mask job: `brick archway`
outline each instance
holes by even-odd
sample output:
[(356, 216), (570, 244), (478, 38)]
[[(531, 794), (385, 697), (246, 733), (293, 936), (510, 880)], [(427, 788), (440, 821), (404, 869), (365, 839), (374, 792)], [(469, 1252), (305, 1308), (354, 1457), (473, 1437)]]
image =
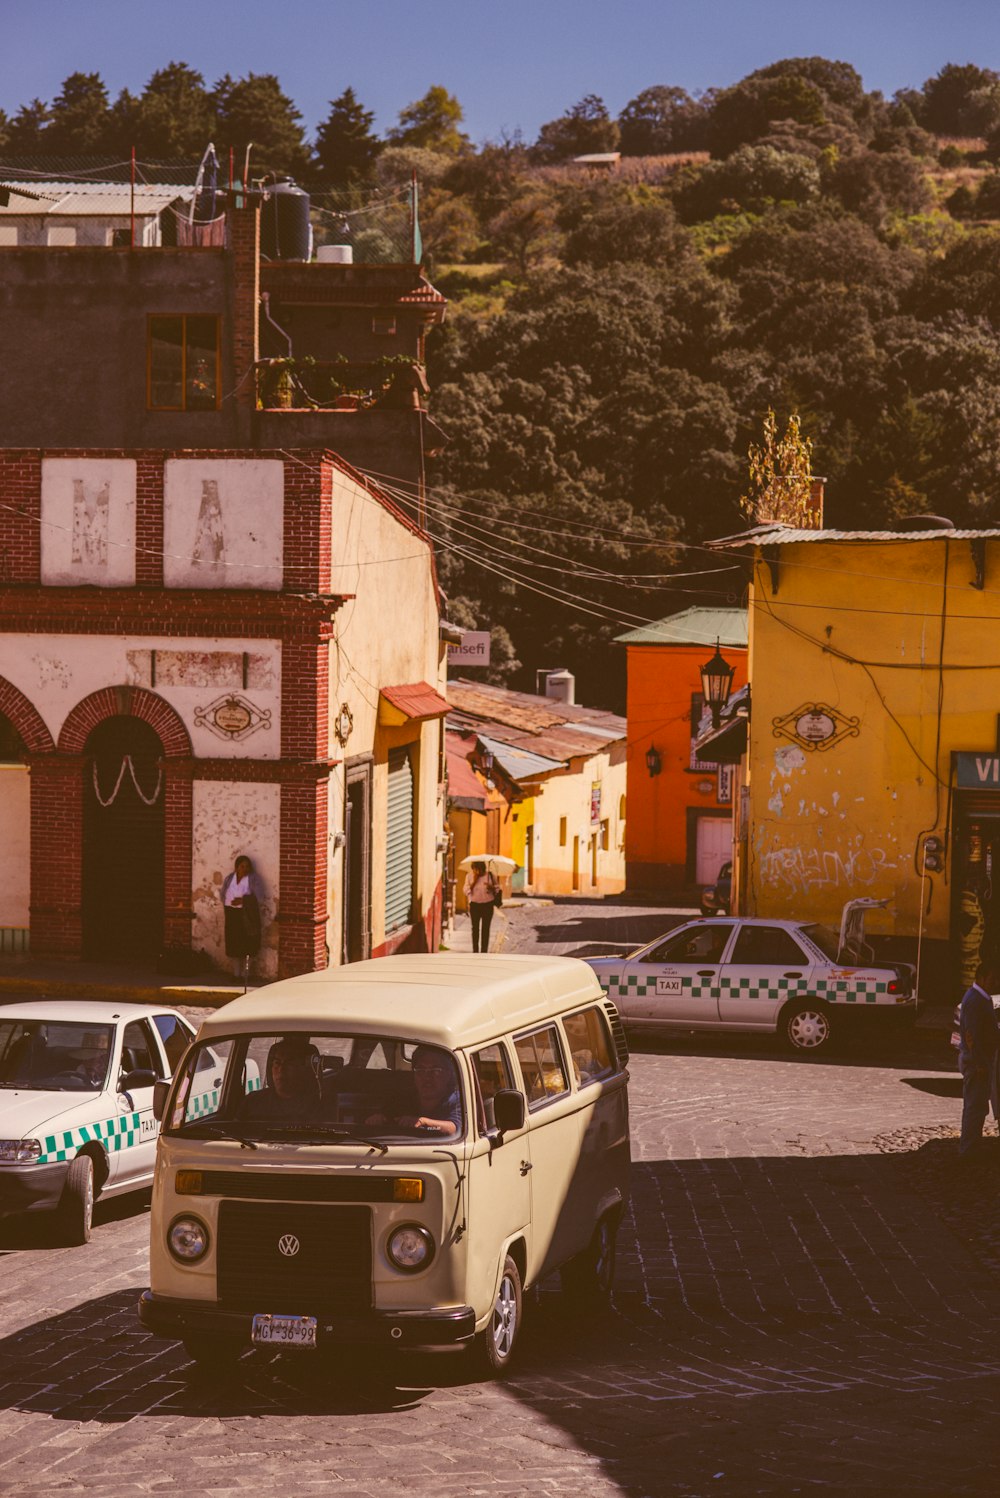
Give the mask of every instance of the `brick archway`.
[(59, 735), (57, 752), (32, 756), (31, 942), (36, 954), (78, 958), (82, 951), (83, 754), (91, 731), (109, 718), (127, 715), (141, 719), (155, 731), (163, 748), (165, 836), (164, 897), (164, 947), (174, 949), (190, 948), (192, 912), (192, 749), (187, 729), (175, 709), (160, 696), (144, 688), (119, 686), (102, 688), (80, 701), (67, 716)]
[(92, 730), (101, 722), (113, 716), (134, 716), (149, 724), (160, 738), (166, 758), (190, 757), (193, 751), (186, 727), (174, 708), (161, 697), (145, 688), (126, 686), (102, 688), (85, 698), (72, 709), (64, 722), (58, 741), (59, 752), (65, 754), (81, 754)]
[(21, 691), (5, 678), (0, 677), (0, 712), (9, 720), (20, 736), (29, 754), (51, 753), (54, 748), (53, 739), (45, 723), (32, 703)]

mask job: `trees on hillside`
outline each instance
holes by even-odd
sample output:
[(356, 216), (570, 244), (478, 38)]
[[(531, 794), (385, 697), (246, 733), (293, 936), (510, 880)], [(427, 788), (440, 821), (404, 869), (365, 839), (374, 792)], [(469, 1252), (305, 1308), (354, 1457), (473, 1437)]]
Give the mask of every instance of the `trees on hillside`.
[(330, 105), (330, 112), (317, 129), (315, 149), (316, 163), (323, 181), (332, 186), (348, 186), (369, 180), (383, 144), (373, 132), (374, 112), (365, 109), (352, 88), (348, 87)]
[(446, 156), (457, 156), (470, 147), (469, 138), (460, 129), (464, 116), (463, 109), (457, 98), (440, 85), (430, 87), (422, 98), (408, 105), (400, 111), (397, 125), (388, 132), (388, 140), (394, 145), (424, 149)]
[(532, 151), (533, 159), (543, 163), (564, 161), (580, 155), (609, 153), (617, 150), (620, 138), (619, 126), (611, 117), (604, 102), (598, 95), (589, 94), (579, 101), (558, 118), (543, 125)]

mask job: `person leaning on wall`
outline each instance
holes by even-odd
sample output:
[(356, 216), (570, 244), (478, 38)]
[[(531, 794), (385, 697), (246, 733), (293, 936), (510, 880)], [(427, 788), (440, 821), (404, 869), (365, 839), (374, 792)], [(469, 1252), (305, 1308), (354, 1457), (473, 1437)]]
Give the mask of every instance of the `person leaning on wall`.
[(258, 955), (261, 943), (261, 908), (263, 889), (250, 859), (244, 855), (238, 855), (235, 860), (234, 870), (222, 881), (221, 896), (224, 914), (225, 955), (235, 963), (235, 973), (245, 981), (249, 978), (251, 961)]

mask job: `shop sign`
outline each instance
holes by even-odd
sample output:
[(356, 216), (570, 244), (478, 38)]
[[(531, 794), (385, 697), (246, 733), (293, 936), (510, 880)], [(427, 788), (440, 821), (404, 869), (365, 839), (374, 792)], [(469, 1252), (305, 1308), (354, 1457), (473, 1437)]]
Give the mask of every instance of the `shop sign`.
[(1000, 789), (1000, 756), (980, 753), (960, 752), (956, 754), (956, 783), (959, 788), (968, 789)]
[(449, 666), (490, 666), (490, 654), (491, 636), (489, 631), (464, 631), (461, 644), (448, 644), (448, 658)]
[(593, 782), (591, 789), (591, 805), (590, 820), (592, 826), (598, 825), (601, 820), (601, 782)]
[(727, 804), (731, 802), (732, 798), (734, 767), (730, 765), (720, 765), (717, 774), (717, 803), (722, 804)]
[(848, 717), (832, 707), (822, 703), (805, 703), (790, 713), (772, 719), (772, 732), (775, 737), (787, 737), (808, 752), (823, 751), (833, 747), (847, 737), (858, 737), (860, 720), (857, 716)]

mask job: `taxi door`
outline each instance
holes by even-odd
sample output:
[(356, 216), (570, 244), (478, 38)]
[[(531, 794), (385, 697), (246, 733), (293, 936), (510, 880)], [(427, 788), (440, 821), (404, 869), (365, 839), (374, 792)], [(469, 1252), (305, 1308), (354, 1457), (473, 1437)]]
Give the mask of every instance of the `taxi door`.
[(123, 1184), (126, 1180), (139, 1185), (152, 1180), (159, 1126), (153, 1112), (153, 1085), (126, 1088), (124, 1084), (129, 1073), (139, 1070), (150, 1071), (159, 1079), (169, 1075), (157, 1040), (147, 1019), (129, 1021), (124, 1028), (118, 1080), (118, 1126), (116, 1158), (113, 1179), (116, 1186)]
[(653, 1027), (658, 1024), (699, 1026), (716, 1022), (718, 1017), (719, 979), (722, 960), (734, 928), (734, 921), (696, 921), (672, 933), (661, 942), (646, 949), (629, 960), (622, 974), (623, 1011), (628, 1019)]
[(778, 925), (748, 924), (742, 925), (722, 972), (719, 1012), (719, 1022), (743, 1029), (774, 1029), (780, 1009), (788, 999), (810, 991), (809, 981), (813, 960), (803, 949), (790, 931)]

